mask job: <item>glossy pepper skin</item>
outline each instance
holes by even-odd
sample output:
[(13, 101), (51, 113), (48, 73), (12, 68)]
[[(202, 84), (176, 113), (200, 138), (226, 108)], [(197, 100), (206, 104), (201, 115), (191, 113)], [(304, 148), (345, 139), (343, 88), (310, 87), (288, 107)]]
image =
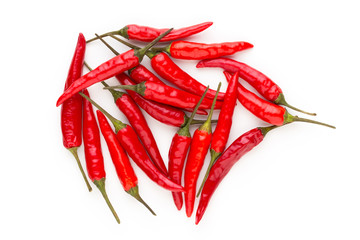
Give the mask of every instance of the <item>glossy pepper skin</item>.
[[(139, 137), (144, 146), (154, 163), (166, 176), (167, 170), (159, 150), (155, 139), (150, 128), (149, 127), (146, 120), (139, 107), (129, 95), (124, 92), (116, 97), (115, 102), (118, 107), (124, 114), (127, 118)], [(124, 73), (122, 74), (116, 75), (116, 77), (121, 84), (122, 80), (128, 78)]]
[(96, 112), (102, 134), (103, 135), (108, 146), (109, 151), (119, 179), (125, 191), (129, 191), (132, 187), (133, 188), (137, 186), (138, 180), (133, 169), (129, 160), (123, 148), (117, 139), (116, 135), (107, 121), (105, 116), (98, 110)]
[(235, 140), (224, 152), (215, 163), (211, 169), (202, 191), (199, 204), (197, 210), (195, 223), (198, 224), (202, 217), (213, 194), (222, 180), (227, 174), (235, 163), (244, 155), (260, 143), (263, 139), (267, 132), (276, 127), (273, 126), (265, 128), (256, 128), (249, 131), (245, 133)]
[(317, 115), (313, 113), (306, 112), (291, 105), (286, 102), (285, 97), (280, 87), (273, 81), (263, 73), (251, 67), (246, 64), (232, 59), (224, 58), (213, 59), (203, 60), (198, 63), (196, 67), (198, 68), (209, 67), (218, 67), (222, 68), (226, 71), (233, 73), (235, 72), (239, 72), (239, 77), (243, 79), (249, 83), (253, 87), (266, 99), (276, 104), (286, 106), (294, 110), (310, 115)]
[[(208, 86), (197, 104), (189, 120), (185, 126), (179, 129), (173, 138), (170, 147), (168, 156), (169, 162), (169, 177), (175, 182), (181, 185), (181, 181), (183, 169), (186, 157), (190, 146), (191, 140), (191, 135), (189, 129), (190, 123), (194, 116), (196, 111), (200, 105), (202, 100), (204, 99), (206, 94), (208, 90)], [(183, 201), (182, 194), (178, 192), (172, 192), (174, 202), (178, 210), (182, 209)]]
[(163, 37), (169, 33), (173, 29), (169, 29), (143, 48), (141, 49), (130, 50), (124, 53), (118, 55), (102, 64), (95, 69), (89, 72), (83, 76), (79, 78), (70, 85), (59, 98), (56, 105), (57, 106), (61, 105), (63, 102), (83, 89), (88, 87), (94, 84), (105, 80), (116, 75), (128, 70), (138, 65), (142, 61), (143, 57), (148, 50), (150, 48), (154, 45)]
[[(61, 128), (63, 139), (63, 143), (64, 147), (70, 151), (74, 156), (77, 162), (79, 168), (81, 172), (89, 191), (93, 190), (92, 189), (87, 179), (84, 171), (79, 159), (77, 152), (78, 147), (81, 146), (82, 140), (82, 97), (77, 94), (66, 100), (61, 108)], [(65, 84), (64, 90), (68, 89), (71, 84), (82, 75), (82, 67), (83, 65), (86, 47), (86, 42), (84, 36), (80, 32), (76, 46)]]
[[(179, 66), (175, 64), (167, 54), (163, 53), (159, 53), (151, 58), (151, 65), (154, 71), (160, 76), (164, 79), (172, 83), (181, 89), (186, 91), (195, 95), (201, 96), (205, 90), (206, 86), (202, 84), (180, 68)], [(216, 91), (209, 89), (206, 96), (207, 98), (212, 99), (215, 97)], [(225, 95), (224, 93), (220, 92), (218, 95), (218, 100), (223, 100)]]
[[(153, 82), (145, 81), (141, 83), (136, 85), (128, 85), (114, 86), (107, 89), (115, 89), (119, 88), (121, 89), (132, 90), (138, 93), (148, 100), (151, 100), (165, 104), (175, 107), (182, 108), (194, 108), (199, 100), (201, 96), (194, 95), (185, 91), (173, 88), (164, 84), (157, 83)], [(200, 108), (209, 109), (211, 105), (211, 99), (204, 99), (201, 104)], [(222, 102), (217, 101), (215, 105), (215, 109), (221, 108)]]
[[(140, 64), (140, 65), (130, 70), (129, 69), (129, 74), (132, 80), (133, 79), (136, 83), (140, 83), (144, 81), (150, 81), (158, 83), (163, 83), (162, 81), (149, 70), (147, 68)], [(202, 109), (198, 109), (198, 110), (196, 113), (200, 115), (207, 115), (207, 113), (206, 111)], [(185, 109), (183, 110), (191, 112), (194, 110), (190, 109)], [(179, 111), (176, 109), (172, 110), (175, 111)], [(170, 110), (165, 110), (168, 111)]]
[[(84, 149), (87, 169), (88, 175), (91, 180), (96, 185), (103, 196), (110, 209), (114, 216), (117, 222), (120, 223), (120, 220), (109, 199), (106, 192), (105, 187), (105, 183), (106, 175), (104, 165), (104, 161), (101, 148), (100, 134), (96, 119), (93, 110), (91, 103), (85, 99), (83, 101), (83, 129)], [(88, 89), (84, 89), (83, 92), (85, 95), (89, 97)]]
[(171, 57), (179, 59), (194, 60), (199, 60), (206, 59), (217, 58), (222, 56), (231, 55), (237, 52), (248, 49), (253, 47), (253, 45), (247, 42), (240, 41), (236, 42), (229, 42), (208, 44), (184, 41), (173, 41), (169, 46), (164, 49)]
[[(123, 28), (119, 31), (121, 36), (131, 40), (137, 40), (145, 42), (149, 42), (153, 40), (168, 29), (159, 29), (146, 26), (142, 26), (131, 24)], [(172, 32), (159, 41), (161, 42), (172, 41), (178, 39), (187, 37), (203, 31), (209, 27), (214, 23), (211, 22), (205, 22), (203, 23), (178, 29), (174, 29)]]

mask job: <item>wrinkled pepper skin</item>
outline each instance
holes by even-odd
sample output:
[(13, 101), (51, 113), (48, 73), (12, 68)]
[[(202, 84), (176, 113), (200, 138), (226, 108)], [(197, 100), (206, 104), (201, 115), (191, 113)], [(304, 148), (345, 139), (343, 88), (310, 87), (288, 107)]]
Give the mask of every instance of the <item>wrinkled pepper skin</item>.
[(184, 195), (186, 212), (187, 216), (191, 217), (194, 207), (195, 198), (196, 194), (196, 186), (198, 177), (202, 167), (204, 163), (204, 160), (208, 151), (210, 145), (211, 139), (212, 134), (206, 131), (197, 129), (194, 133), (190, 148), (188, 157), (185, 169), (185, 177), (184, 175), (185, 183), (185, 191)]
[[(106, 176), (104, 165), (104, 161), (101, 147), (100, 132), (97, 123), (95, 115), (93, 111), (93, 108), (91, 103), (85, 99), (83, 101), (83, 133), (84, 149), (87, 169), (88, 175), (92, 182), (96, 180), (99, 181)], [(89, 97), (89, 94), (86, 88), (82, 91), (85, 95)]]
[(253, 45), (249, 43), (240, 41), (238, 42), (229, 42), (208, 44), (192, 42), (184, 41), (175, 41), (171, 43), (168, 53), (174, 58), (180, 59), (195, 60), (200, 60), (205, 59), (216, 58), (227, 55), (231, 55), (239, 51), (245, 50), (253, 47)]
[[(121, 34), (124, 37), (128, 39), (141, 41), (145, 42), (149, 42), (153, 40), (168, 29), (159, 29), (146, 26), (142, 26), (131, 24), (132, 25), (127, 25), (124, 29)], [(172, 41), (178, 39), (187, 37), (203, 31), (209, 27), (214, 23), (211, 22), (205, 22), (203, 23), (183, 28), (177, 29), (172, 30), (167, 36), (160, 40), (160, 42)]]
[[(237, 85), (237, 96), (240, 103), (248, 110), (253, 114), (262, 120), (271, 124), (279, 126), (285, 124), (285, 117), (286, 109), (273, 103), (266, 101), (259, 97), (255, 94), (246, 89), (238, 82)], [(228, 72), (224, 72), (228, 81), (232, 77)]]
[[(179, 66), (175, 64), (167, 54), (163, 53), (160, 53), (155, 55), (155, 56), (151, 58), (151, 65), (154, 71), (160, 76), (164, 79), (172, 83), (181, 89), (193, 94), (200, 96), (202, 95), (206, 88), (206, 86), (202, 84), (180, 68)], [(215, 97), (216, 91), (209, 89), (207, 92), (206, 97), (212, 100)], [(218, 100), (223, 100), (225, 95), (224, 93), (220, 92), (218, 95)]]
[(210, 200), (213, 194), (222, 180), (228, 173), (234, 164), (244, 155), (256, 146), (263, 140), (264, 136), (259, 128), (255, 128), (242, 135), (231, 144), (219, 158), (215, 163), (211, 169), (202, 191), (199, 204), (197, 210), (195, 223), (198, 224), (200, 220), (201, 220)]
[(57, 106), (61, 105), (65, 101), (83, 89), (89, 87), (94, 84), (103, 81), (116, 75), (126, 71), (140, 64), (139, 58), (135, 54), (134, 50), (130, 50), (117, 56), (107, 61), (96, 68), (74, 81), (64, 92), (59, 98), (56, 105)]

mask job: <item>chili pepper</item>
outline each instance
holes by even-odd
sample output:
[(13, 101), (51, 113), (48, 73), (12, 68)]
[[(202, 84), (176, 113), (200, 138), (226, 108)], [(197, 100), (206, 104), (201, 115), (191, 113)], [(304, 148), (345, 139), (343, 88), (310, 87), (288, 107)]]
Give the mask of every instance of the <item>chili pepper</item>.
[(137, 136), (135, 132), (131, 126), (123, 123), (117, 119), (112, 116), (95, 102), (84, 94), (80, 93), (83, 97), (89, 101), (104, 114), (108, 117), (114, 126), (117, 138), (120, 143), (125, 149), (128, 154), (134, 161), (143, 171), (148, 177), (160, 186), (168, 190), (173, 191), (184, 191), (183, 187), (173, 182), (169, 179), (162, 173), (158, 169), (153, 163), (148, 156), (143, 146)]
[[(189, 129), (190, 123), (194, 116), (196, 111), (200, 105), (202, 100), (204, 99), (207, 91), (208, 91), (208, 86), (197, 104), (189, 120), (185, 126), (179, 129), (177, 133), (173, 137), (168, 156), (169, 160), (169, 177), (175, 182), (181, 185), (181, 181), (183, 168), (186, 157), (190, 146), (191, 140), (191, 135)], [(173, 192), (172, 195), (176, 206), (179, 211), (182, 208), (183, 202), (182, 194), (178, 192)]]
[[(125, 38), (133, 40), (137, 40), (145, 42), (149, 42), (153, 40), (168, 29), (158, 29), (146, 26), (141, 26), (133, 24), (130, 24), (121, 29), (117, 31), (110, 32), (105, 34), (102, 34), (101, 37), (112, 35), (120, 35)], [(168, 35), (159, 41), (161, 42), (172, 41), (178, 39), (184, 38), (195, 34), (203, 31), (209, 27), (214, 23), (211, 22), (206, 22), (199, 24), (174, 30)], [(98, 38), (94, 38), (87, 41), (90, 42)]]
[[(75, 95), (64, 102), (64, 104), (61, 109), (61, 128), (63, 139), (63, 146), (67, 149), (72, 153), (76, 160), (78, 166), (84, 179), (89, 191), (93, 191), (86, 177), (86, 175), (80, 162), (77, 151), (82, 142), (81, 134), (82, 124), (82, 100), (81, 96)], [(77, 43), (68, 74), (65, 84), (65, 90), (78, 78), (82, 75), (82, 67), (84, 59), (85, 54), (86, 44), (84, 36), (80, 32)]]
[(248, 49), (254, 46), (250, 43), (241, 41), (233, 42), (216, 43), (210, 44), (200, 43), (185, 41), (174, 41), (167, 46), (163, 48), (153, 48), (154, 51), (162, 51), (168, 53), (171, 57), (179, 59), (196, 60), (215, 58), (221, 57), (222, 56), (231, 55), (237, 52)]
[(138, 185), (138, 180), (136, 175), (126, 154), (123, 148), (119, 142), (116, 135), (111, 128), (104, 114), (98, 110), (96, 111), (101, 131), (103, 135), (108, 146), (109, 151), (118, 176), (123, 187), (125, 191), (136, 199), (141, 203), (154, 215), (156, 215), (154, 211), (146, 204), (139, 194)]
[(266, 99), (276, 104), (283, 105), (292, 109), (306, 114), (315, 116), (317, 114), (303, 111), (288, 104), (285, 99), (284, 95), (280, 87), (268, 77), (259, 71), (249, 66), (244, 63), (234, 60), (226, 58), (220, 58), (216, 59), (203, 60), (198, 63), (196, 67), (198, 68), (211, 67), (220, 67), (229, 72), (239, 72), (239, 76), (246, 81), (253, 87)]
[[(331, 125), (312, 120), (303, 118), (296, 116), (291, 115), (286, 109), (280, 106), (262, 99), (253, 93), (246, 89), (238, 82), (237, 85), (237, 95), (238, 99), (243, 106), (260, 119), (273, 125), (277, 125), (278, 126), (297, 121), (303, 122), (307, 122), (325, 126), (336, 129)], [(230, 81), (231, 77), (231, 74), (227, 72), (224, 72), (227, 80)]]
[[(201, 96), (206, 88), (206, 86), (202, 84), (185, 72), (179, 66), (175, 64), (167, 54), (163, 53), (159, 53), (151, 56), (151, 65), (154, 71), (163, 78), (168, 81), (172, 83), (181, 89), (193, 94)], [(216, 91), (209, 89), (206, 97), (212, 99), (215, 97)], [(225, 95), (225, 94), (219, 91), (218, 100), (223, 100)]]
[(234, 110), (236, 104), (237, 94), (236, 89), (237, 91), (237, 84), (239, 76), (237, 71), (232, 77), (229, 82), (226, 93), (224, 103), (221, 109), (218, 119), (218, 123), (212, 137), (210, 150), (211, 156), (211, 160), (208, 167), (205, 175), (201, 185), (198, 191), (197, 198), (200, 194), (202, 189), (211, 168), (214, 164), (216, 160), (225, 149), (229, 136), (232, 124), (232, 118)]
[[(105, 187), (105, 183), (106, 175), (104, 167), (104, 161), (101, 149), (100, 134), (96, 120), (91, 103), (85, 99), (83, 102), (84, 103), (83, 110), (83, 129), (84, 149), (87, 168), (88, 175), (91, 180), (97, 186), (100, 191), (117, 222), (120, 223), (120, 220), (109, 199), (106, 192)], [(85, 88), (82, 92), (89, 97), (89, 92)]]
[(157, 43), (160, 39), (169, 33), (173, 29), (169, 29), (169, 30), (160, 35), (160, 36), (143, 48), (142, 49), (130, 50), (115, 57), (107, 61), (85, 75), (79, 78), (70, 85), (64, 92), (60, 97), (57, 102), (57, 106), (61, 105), (63, 102), (81, 90), (90, 86), (98, 82), (100, 82), (114, 76), (130, 69), (138, 65), (142, 60), (147, 50)]
[[(150, 81), (158, 83), (163, 83), (160, 79), (156, 77), (153, 73), (143, 66), (139, 65), (129, 70), (128, 71), (129, 75), (138, 83), (140, 83), (144, 81)], [(104, 40), (99, 35), (95, 34), (115, 55), (116, 55), (120, 54)], [(128, 46), (134, 49), (138, 49), (138, 47), (134, 45), (128, 43), (124, 41), (113, 36), (111, 36)], [(206, 115), (208, 115), (206, 111), (202, 109), (197, 110), (197, 114)], [(183, 110), (190, 111), (194, 111), (191, 109), (187, 109), (187, 108)]]
[(202, 191), (199, 204), (197, 210), (195, 223), (198, 224), (202, 217), (213, 194), (222, 180), (227, 174), (235, 163), (244, 155), (260, 143), (268, 132), (277, 126), (270, 126), (268, 127), (261, 127), (253, 129), (245, 133), (235, 140), (224, 152), (215, 163), (211, 169)]
[[(157, 83), (153, 82), (145, 81), (141, 83), (136, 85), (123, 85), (108, 87), (103, 88), (106, 89), (122, 89), (135, 91), (145, 98), (151, 100), (172, 106), (180, 108), (194, 108), (196, 104), (199, 100), (201, 96), (194, 95), (190, 93), (168, 86), (164, 84)], [(211, 105), (211, 99), (204, 99), (200, 107), (204, 109), (209, 109)], [(215, 104), (215, 109), (220, 109), (223, 103), (218, 101)]]
[[(214, 99), (211, 110), (207, 119), (205, 123), (194, 132), (193, 139), (191, 143), (186, 165), (185, 170), (185, 177), (184, 175), (185, 183), (185, 190), (184, 194), (186, 213), (189, 218), (191, 216), (193, 211), (196, 192), (196, 186), (197, 180), (205, 159), (208, 150), (210, 145), (212, 134), (211, 124), (210, 123), (216, 101), (217, 93)], [(221, 86), (220, 82), (216, 91), (219, 92)]]

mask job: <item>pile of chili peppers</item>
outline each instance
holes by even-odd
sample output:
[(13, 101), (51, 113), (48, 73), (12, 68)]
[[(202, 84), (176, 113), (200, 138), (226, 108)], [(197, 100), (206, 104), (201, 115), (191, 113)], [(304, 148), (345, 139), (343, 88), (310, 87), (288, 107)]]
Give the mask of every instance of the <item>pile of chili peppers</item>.
[[(309, 122), (333, 128), (334, 126), (290, 114), (285, 107), (310, 115), (316, 115), (296, 108), (287, 103), (280, 87), (266, 75), (242, 62), (223, 57), (254, 47), (249, 43), (241, 41), (208, 44), (185, 41), (183, 39), (203, 31), (212, 25), (212, 21), (178, 29), (159, 29), (131, 24), (118, 30), (103, 34), (86, 41), (84, 36), (80, 33), (66, 81), (64, 91), (57, 101), (57, 106), (61, 106), (61, 126), (63, 137), (63, 145), (74, 155), (88, 189), (92, 190), (81, 164), (77, 152), (83, 140), (88, 177), (100, 191), (118, 224), (120, 220), (105, 191), (105, 171), (100, 136), (100, 132), (104, 138), (118, 177), (125, 191), (145, 206), (152, 214), (157, 215), (140, 196), (137, 177), (130, 160), (134, 161), (147, 176), (161, 187), (171, 191), (176, 208), (180, 211), (185, 201), (186, 216), (190, 217), (194, 211), (196, 195), (200, 198), (196, 213), (195, 221), (197, 225), (202, 218), (212, 196), (222, 180), (241, 157), (262, 142), (267, 133), (276, 128), (295, 121)], [(210, 89), (181, 69), (171, 58), (198, 60), (197, 68), (214, 67), (223, 69), (225, 77), (228, 83), (226, 92), (220, 92), (220, 82), (217, 90)], [(231, 130), (233, 114), (237, 99), (246, 109), (269, 125), (256, 128), (244, 133), (230, 144), (228, 140)], [(167, 165), (162, 157), (156, 141), (141, 109), (163, 124), (178, 127), (169, 147)], [(110, 115), (106, 110), (91, 99), (87, 87), (100, 82), (110, 92), (117, 107), (126, 117), (129, 124), (124, 123)], [(84, 60), (86, 45), (95, 40), (101, 40), (116, 56), (92, 69)], [(132, 49), (120, 54), (104, 40), (105, 37), (112, 37)], [(198, 179), (209, 151), (211, 158), (204, 179)], [(150, 58), (152, 70), (163, 79), (158, 78), (152, 71), (140, 64), (145, 55)], [(141, 48), (116, 36), (140, 42), (151, 42)], [(120, 85), (111, 87), (103, 81), (113, 77), (117, 78)], [(248, 90), (240, 83), (244, 80), (256, 90), (257, 94)], [(194, 124), (201, 124), (191, 136), (190, 127)], [(218, 120), (212, 119), (214, 109), (220, 111)], [(208, 115), (206, 120), (193, 119), (197, 115)], [(169, 42), (163, 47), (153, 47), (157, 42)], [(82, 76), (82, 70), (84, 65), (88, 68), (89, 72)], [(98, 109), (94, 115), (93, 105)], [(213, 133), (212, 124), (217, 124)], [(191, 112), (190, 118), (185, 112)]]

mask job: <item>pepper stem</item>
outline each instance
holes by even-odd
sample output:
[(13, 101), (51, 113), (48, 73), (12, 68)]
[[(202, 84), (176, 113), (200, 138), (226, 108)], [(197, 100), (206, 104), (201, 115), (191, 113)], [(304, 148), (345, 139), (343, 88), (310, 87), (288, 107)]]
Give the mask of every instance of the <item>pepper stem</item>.
[(119, 85), (115, 86), (105, 87), (102, 89), (120, 89), (131, 90), (138, 93), (139, 94), (143, 96), (145, 95), (145, 88), (146, 90), (145, 82), (140, 83), (135, 85)]
[(222, 153), (216, 152), (212, 149), (210, 150), (211, 154), (211, 160), (209, 164), (205, 175), (201, 185), (199, 189), (196, 197), (199, 197), (205, 183), (208, 177), (210, 171), (216, 160), (220, 155)]
[(96, 34), (95, 34), (100, 40), (103, 44), (104, 42), (104, 46), (105, 44), (107, 48), (108, 47), (115, 55), (119, 55), (119, 52), (118, 52), (104, 40), (103, 39), (102, 37)]
[(115, 218), (118, 223), (120, 224), (120, 220), (118, 216), (109, 199), (106, 192), (105, 187), (105, 178), (101, 178), (100, 180), (94, 180), (93, 182), (98, 188), (105, 200), (107, 204)]
[(136, 49), (134, 55), (138, 57), (139, 61), (140, 62), (141, 62), (144, 56), (148, 50), (156, 44), (156, 43), (173, 30), (173, 28), (170, 28), (170, 29), (160, 35), (155, 39), (154, 40), (144, 47), (140, 49)]
[(292, 121), (296, 121), (303, 122), (311, 123), (324, 126), (335, 129), (337, 128), (335, 126), (320, 122), (304, 118), (301, 118), (297, 116), (293, 116), (292, 119)]
[(287, 101), (286, 101), (283, 93), (280, 93), (278, 97), (275, 101), (276, 104), (282, 105), (290, 108), (296, 111), (306, 114), (314, 116), (316, 116), (316, 113), (310, 113), (297, 108), (287, 103)]
[(129, 190), (126, 192), (128, 193), (136, 199), (141, 203), (155, 216), (156, 216), (155, 212), (151, 209), (147, 203), (143, 200), (139, 194), (138, 187), (139, 186), (134, 186), (136, 187), (133, 187)]
[[(201, 124), (205, 123), (206, 120), (203, 120), (193, 119), (190, 124), (190, 125)], [(219, 121), (215, 119), (210, 121), (212, 122), (210, 123), (216, 123)]]
[(279, 127), (281, 126), (271, 125), (273, 126), (263, 127), (258, 127), (258, 128), (261, 132), (264, 137), (269, 131), (270, 131), (278, 127)]
[(204, 124), (199, 128), (199, 130), (203, 130), (209, 132), (207, 133), (211, 133), (212, 129), (211, 131), (211, 120), (213, 113), (213, 112), (217, 98), (218, 94), (220, 90), (221, 84), (221, 82), (219, 82), (216, 94), (213, 100), (213, 101), (210, 112), (209, 113), (208, 117)]
[(133, 49), (139, 49), (141, 48), (137, 46), (121, 39), (113, 35), (111, 35), (109, 36), (116, 40), (125, 45)]
[(77, 152), (78, 147), (71, 147), (73, 148), (68, 148), (68, 149), (72, 154), (75, 158), (78, 166), (80, 170), (84, 180), (85, 180), (85, 182), (90, 193), (92, 190), (92, 189), (89, 183), (83, 168), (82, 166), (79, 158)]
[[(113, 31), (100, 35), (100, 37), (103, 37), (115, 35), (118, 34), (116, 35), (120, 35), (120, 30), (116, 30), (118, 31)], [(99, 37), (98, 35), (97, 37), (87, 40), (86, 43), (89, 43), (100, 38)]]
[(115, 118), (99, 105), (94, 101), (81, 92), (79, 92), (80, 95), (90, 102), (105, 115), (109, 118), (113, 125), (114, 125), (116, 133), (123, 128), (127, 127), (125, 126), (127, 125), (123, 123), (119, 120)]

